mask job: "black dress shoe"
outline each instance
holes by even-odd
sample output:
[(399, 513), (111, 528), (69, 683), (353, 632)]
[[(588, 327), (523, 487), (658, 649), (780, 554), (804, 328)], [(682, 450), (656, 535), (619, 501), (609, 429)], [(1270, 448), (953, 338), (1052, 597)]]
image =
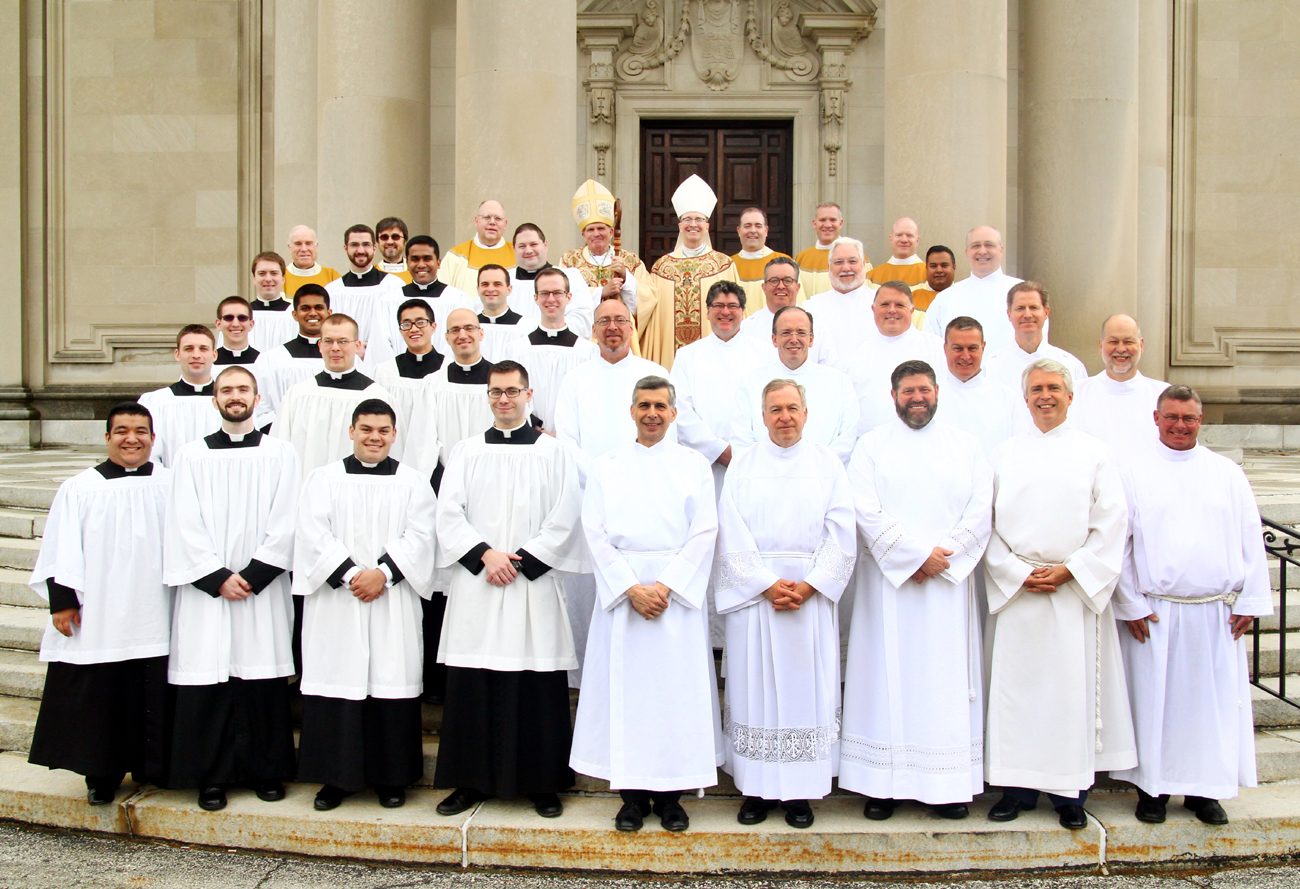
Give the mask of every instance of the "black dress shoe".
[(777, 806), (776, 802), (757, 797), (747, 796), (743, 801), (737, 816), (738, 822), (745, 825), (753, 825), (764, 822), (769, 812)]
[(988, 814), (988, 819), (997, 822), (1007, 822), (1015, 820), (1021, 811), (1029, 811), (1034, 809), (1037, 805), (1026, 805), (1009, 795), (1004, 794), (1000, 800), (991, 808)]
[(1167, 795), (1153, 796), (1138, 790), (1139, 799), (1135, 809), (1135, 817), (1140, 821), (1153, 824), (1164, 823), (1166, 819), (1166, 814)]
[(218, 811), (225, 808), (227, 804), (227, 797), (224, 789), (220, 786), (212, 785), (201, 789), (198, 796), (198, 806), (205, 811)]
[(385, 808), (397, 808), (403, 806), (406, 800), (406, 792), (404, 787), (378, 786), (375, 789), (380, 805)]
[(275, 802), (283, 800), (286, 794), (284, 785), (278, 781), (267, 781), (256, 785), (254, 789), (257, 797), (264, 802)]
[(863, 813), (867, 819), (879, 821), (886, 820), (891, 817), (897, 806), (897, 801), (893, 799), (867, 797)]
[(1072, 830), (1083, 829), (1087, 824), (1086, 813), (1081, 805), (1073, 804), (1068, 804), (1058, 807), (1059, 822), (1062, 827)]
[(482, 794), (475, 790), (467, 788), (457, 788), (436, 806), (437, 813), (446, 816), (458, 815), (487, 798)]
[(552, 818), (559, 817), (563, 811), (563, 805), (558, 795), (554, 793), (541, 793), (537, 794), (527, 794), (538, 815), (545, 818)]
[(781, 803), (785, 813), (785, 821), (791, 827), (799, 829), (805, 829), (812, 826), (814, 822), (814, 815), (808, 800), (792, 800)]
[(114, 801), (118, 787), (98, 784), (87, 786), (87, 801), (90, 806), (102, 806), (110, 804)]
[(935, 804), (930, 806), (931, 812), (938, 817), (953, 820), (958, 820), (967, 818), (969, 814), (969, 809), (967, 803), (948, 803), (946, 804)]
[(640, 830), (643, 826), (645, 813), (647, 814), (637, 802), (630, 801), (623, 803), (615, 818), (615, 826), (617, 830), (624, 832), (632, 832)]
[(1218, 801), (1204, 797), (1186, 796), (1184, 800), (1184, 807), (1193, 812), (1198, 819), (1204, 823), (1216, 826), (1226, 825), (1229, 821), (1227, 814)]
[(666, 830), (672, 832), (680, 832), (686, 830), (689, 825), (689, 817), (678, 801), (656, 806), (656, 811), (660, 818), (662, 827)]
[(317, 811), (327, 811), (337, 808), (349, 793), (338, 787), (331, 785), (323, 785), (316, 795), (312, 807)]

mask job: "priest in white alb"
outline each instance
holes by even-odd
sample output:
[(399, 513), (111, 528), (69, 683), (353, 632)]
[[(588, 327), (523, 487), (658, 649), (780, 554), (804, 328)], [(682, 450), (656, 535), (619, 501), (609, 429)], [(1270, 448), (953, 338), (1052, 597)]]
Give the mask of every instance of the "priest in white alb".
[(1223, 826), (1229, 819), (1220, 801), (1235, 798), (1239, 788), (1257, 785), (1254, 732), (1246, 643), (1242, 638), (1256, 618), (1273, 614), (1273, 598), (1258, 509), (1246, 476), (1235, 463), (1197, 443), (1203, 411), (1199, 395), (1187, 386), (1170, 386), (1160, 396), (1153, 415), (1159, 441), (1124, 461), (1123, 472), (1129, 505), (1130, 529), (1114, 609), (1118, 621), (1138, 748), (1137, 768), (1111, 772), (1112, 777), (1131, 782), (1138, 788), (1137, 819), (1150, 823), (1164, 822), (1169, 795), (1183, 795), (1185, 807), (1204, 823)]
[(715, 598), (725, 622), (728, 673), (724, 714), (725, 766), (745, 798), (736, 817), (742, 825), (758, 824), (780, 803), (788, 825), (806, 829), (815, 821), (810, 800), (826, 797), (839, 766), (840, 650), (837, 603), (852, 575), (857, 546), (852, 495), (842, 461), (826, 447), (802, 438), (809, 411), (800, 384), (777, 378), (764, 386), (761, 418), (768, 436), (736, 457), (729, 467), (719, 506), (720, 535)]
[(175, 689), (175, 721), (170, 754), (170, 787), (199, 787), (198, 805), (209, 812), (225, 808), (227, 786), (251, 786), (264, 802), (284, 799), (284, 783), (295, 771), (288, 679), (294, 672), (290, 586), (295, 518), (300, 478), (300, 462), (291, 444), (255, 430), (256, 380), (242, 367), (223, 370), (215, 382), (215, 402), (222, 419), (220, 430), (183, 448), (177, 456), (163, 542), (164, 582), (176, 587), (167, 680)]
[[(1013, 341), (991, 355), (984, 368), (991, 379), (1008, 388), (1017, 386), (1026, 367), (1036, 360), (1049, 359), (1066, 366), (1074, 380), (1083, 381), (1087, 375), (1086, 367), (1073, 354), (1047, 341), (1048, 320), (1051, 310), (1048, 292), (1042, 284), (1035, 281), (1024, 281), (1013, 285), (1008, 292), (1006, 299), (1006, 316), (1013, 331)], [(1018, 420), (1023, 430), (1028, 430), (1023, 414)]]
[(84, 776), (90, 806), (109, 805), (128, 771), (137, 783), (164, 784), (170, 727), (166, 676), (173, 592), (163, 581), (161, 541), (171, 483), (170, 470), (150, 462), (153, 434), (148, 409), (135, 402), (123, 402), (111, 408), (106, 424), (107, 459), (62, 482), (50, 509), (29, 586), (49, 604), (50, 619), (41, 641), (40, 658), (47, 666), (28, 759), (33, 764), (72, 771)]
[(564, 810), (558, 794), (574, 783), (569, 761), (571, 734), (567, 673), (578, 663), (557, 571), (580, 572), (587, 568), (579, 521), (581, 498), (577, 469), (571, 450), (551, 436), (543, 435), (528, 422), (528, 372), (515, 362), (503, 362), (489, 373), (492, 427), (456, 444), (442, 480), (437, 509), (438, 565), (451, 571), (447, 610), (437, 657), (449, 667), (434, 787), (456, 789), (436, 806), (439, 815), (457, 815), (486, 798), (527, 796), (541, 817), (557, 817)]
[(806, 294), (808, 300), (802, 306), (818, 320), (821, 331), (821, 344), (828, 352), (828, 361), (834, 366), (847, 372), (852, 359), (860, 353), (862, 341), (877, 331), (872, 308), (875, 285), (866, 280), (867, 265), (863, 243), (853, 238), (839, 236), (830, 248), (830, 289), (816, 295)]
[(858, 397), (859, 408), (858, 433), (864, 433), (883, 425), (893, 425), (896, 421), (895, 406), (890, 380), (894, 369), (905, 361), (922, 361), (933, 367), (940, 365), (942, 343), (930, 333), (915, 328), (912, 323), (913, 307), (910, 288), (902, 281), (892, 280), (881, 284), (871, 298), (872, 328), (861, 335), (854, 352), (839, 365), (849, 374)]
[(986, 781), (1003, 788), (1003, 797), (988, 811), (991, 821), (1009, 821), (1036, 805), (1040, 790), (1050, 796), (1063, 828), (1082, 829), (1088, 822), (1082, 806), (1097, 771), (1128, 769), (1136, 765), (1136, 748), (1111, 600), (1121, 567), (1128, 516), (1123, 485), (1108, 446), (1067, 423), (1073, 385), (1069, 369), (1053, 360), (1040, 358), (1025, 369), (1023, 391), (1036, 428), (1006, 441), (994, 456), (994, 530), (986, 553), (988, 610), (994, 615), (985, 752)]
[(417, 782), (423, 774), (421, 699), (424, 651), (421, 601), (433, 594), (435, 555), (435, 500), (427, 477), (389, 457), (399, 420), (388, 402), (369, 398), (355, 407), (349, 431), (354, 454), (308, 474), (299, 501), (294, 552), (293, 594), (305, 598), (302, 637), (302, 717), (298, 780), (322, 784), (313, 805), (320, 812), (337, 807), (347, 795), (372, 786), (385, 809), (403, 805), (406, 787)]
[(213, 367), (217, 352), (215, 337), (208, 327), (198, 324), (183, 326), (177, 335), (173, 356), (180, 367), (181, 378), (169, 386), (143, 393), (138, 401), (151, 412), (156, 441), (153, 451), (153, 460), (162, 466), (171, 466), (180, 447), (216, 430), (220, 424), (220, 418), (213, 406)]
[(634, 383), (629, 414), (636, 427), (636, 439), (598, 458), (589, 471), (583, 503), (583, 528), (596, 574), (597, 599), (591, 622), (570, 764), (576, 771), (607, 780), (623, 801), (614, 821), (618, 831), (635, 831), (653, 809), (668, 832), (686, 830), (690, 820), (680, 804), (681, 791), (715, 785), (722, 755), (717, 702), (717, 683), (709, 638), (706, 596), (717, 533), (716, 495), (707, 460), (666, 435), (676, 417), (674, 387), (664, 377), (650, 375)]
[(872, 820), (888, 819), (902, 800), (920, 801), (941, 818), (966, 818), (970, 801), (983, 790), (983, 702), (980, 609), (972, 575), (979, 565), (991, 532), (992, 472), (974, 437), (936, 417), (942, 393), (933, 368), (923, 361), (905, 361), (894, 370), (890, 382), (896, 417), (860, 438), (849, 465), (858, 526), (866, 553), (859, 558), (846, 673), (840, 787), (865, 794), (864, 816)]
[(970, 230), (966, 237), (966, 255), (972, 274), (939, 293), (926, 311), (924, 329), (941, 338), (949, 321), (963, 315), (976, 318), (983, 326), (989, 354), (994, 355), (1013, 343), (1013, 330), (1007, 321), (1006, 302), (1008, 290), (1022, 279), (1005, 274), (1002, 269), (1004, 247), (1001, 233), (991, 226), (981, 225)]
[[(968, 316), (958, 316), (948, 323), (944, 333), (944, 355), (947, 370), (940, 375), (939, 385), (944, 394), (938, 416), (946, 423), (973, 435), (979, 442), (987, 460), (999, 444), (1018, 431), (1028, 431), (1029, 422), (1019, 392), (992, 380), (982, 369), (986, 352), (983, 328), (979, 321)], [(982, 589), (982, 571), (976, 578)]]
[(1158, 439), (1156, 427), (1150, 420), (1157, 399), (1168, 386), (1165, 381), (1146, 377), (1138, 370), (1144, 348), (1144, 339), (1136, 319), (1122, 313), (1107, 317), (1102, 326), (1099, 349), (1104, 370), (1079, 382), (1071, 419), (1084, 431), (1108, 443), (1122, 463), (1149, 450)]

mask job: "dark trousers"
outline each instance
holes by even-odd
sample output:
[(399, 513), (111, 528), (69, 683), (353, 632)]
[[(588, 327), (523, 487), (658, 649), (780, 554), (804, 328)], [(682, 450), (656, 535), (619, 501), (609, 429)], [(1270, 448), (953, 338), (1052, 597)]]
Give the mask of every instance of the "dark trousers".
[(636, 803), (644, 811), (650, 811), (652, 804), (656, 810), (668, 804), (679, 803), (682, 791), (652, 791), (629, 789), (620, 790), (621, 799), (625, 803)]
[[(1037, 804), (1040, 792), (1032, 789), (1008, 787), (1003, 790), (1004, 794), (1018, 801), (1022, 806), (1029, 808)], [(1055, 809), (1059, 809), (1063, 806), (1070, 805), (1084, 805), (1089, 791), (1084, 790), (1074, 797), (1068, 797), (1051, 794), (1046, 794)]]

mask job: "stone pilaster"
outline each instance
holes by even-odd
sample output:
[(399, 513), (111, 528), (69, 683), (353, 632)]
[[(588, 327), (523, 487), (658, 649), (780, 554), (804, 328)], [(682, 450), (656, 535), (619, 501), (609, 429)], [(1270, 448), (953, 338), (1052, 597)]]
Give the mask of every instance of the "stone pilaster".
[(0, 246), (0, 266), (8, 270), (9, 285), (0, 289), (0, 316), (4, 317), (11, 332), (0, 352), (0, 446), (25, 446), (32, 443), (33, 416), (29, 403), (25, 362), (28, 344), (23, 335), (25, 324), (24, 288), (19, 284), (26, 278), (24, 266), (26, 221), (23, 214), (23, 172), (24, 98), (26, 94), (23, 42), (26, 37), (22, 3), (0, 5), (0, 218), (8, 235)]

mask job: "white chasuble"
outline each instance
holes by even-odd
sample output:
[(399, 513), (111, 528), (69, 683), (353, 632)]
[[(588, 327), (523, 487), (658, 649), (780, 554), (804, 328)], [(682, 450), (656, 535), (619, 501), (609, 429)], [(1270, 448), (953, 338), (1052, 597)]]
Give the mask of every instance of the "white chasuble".
[[(840, 786), (875, 798), (916, 800), (930, 804), (967, 802), (983, 790), (983, 699), (979, 608), (972, 577), (987, 546), (991, 529), (992, 472), (973, 437), (937, 419), (915, 431), (896, 418), (860, 439), (849, 465), (860, 535), (867, 554), (859, 557), (847, 662)], [(913, 576), (937, 546), (950, 551), (949, 567), (933, 577), (917, 580)]]
[[(173, 617), (168, 681), (177, 685), (206, 685), (224, 682), (230, 678), (263, 679), (292, 675), (294, 667), (291, 645), (293, 610), (288, 594), (301, 463), (289, 443), (254, 432), (234, 442), (222, 431), (206, 439), (186, 446), (178, 455), (163, 541), (165, 582), (177, 587)], [(254, 561), (283, 571), (259, 592), (237, 602), (210, 595), (194, 585), (218, 571), (242, 572)]]
[(1273, 613), (1273, 600), (1257, 505), (1243, 471), (1229, 460), (1199, 445), (1187, 451), (1171, 450), (1158, 441), (1125, 465), (1124, 478), (1129, 501), (1130, 529), (1124, 564), (1114, 602), (1116, 620), (1134, 620), (1154, 614), (1158, 621), (1148, 621), (1149, 639), (1140, 644), (1123, 624), (1118, 627), (1131, 700), (1138, 751), (1138, 767), (1111, 773), (1151, 794), (1189, 794), (1220, 800), (1236, 797), (1239, 786), (1254, 787), (1257, 781), (1253, 718), (1247, 661), (1247, 639), (1232, 640), (1229, 624), (1231, 615), (1265, 616)]
[[(719, 551), (716, 594), (717, 609), (724, 615), (728, 669), (724, 729), (727, 769), (744, 795), (773, 799), (817, 799), (828, 794), (839, 763), (840, 709), (840, 639), (837, 604), (852, 574), (856, 548), (853, 501), (843, 464), (828, 448), (805, 440), (783, 449), (767, 438), (732, 460), (719, 504)], [(763, 593), (779, 579), (806, 582), (817, 591), (796, 610), (776, 612)]]
[[(1070, 797), (1092, 785), (1096, 771), (1130, 768), (1136, 760), (1131, 717), (1115, 625), (1109, 602), (1120, 572), (1127, 522), (1124, 488), (1107, 445), (1071, 427), (1068, 421), (1047, 433), (1031, 432), (1009, 439), (995, 455), (994, 526), (986, 556), (987, 596), (994, 619), (987, 714), (986, 780), (993, 785), (1030, 788)], [(1051, 593), (1030, 592), (1022, 585), (1033, 569), (1044, 565), (1064, 565), (1074, 576)]]
[[(583, 526), (596, 574), (596, 602), (592, 616), (570, 764), (578, 772), (609, 780), (612, 787), (664, 791), (712, 786), (717, 780), (716, 767), (723, 762), (715, 676), (705, 600), (717, 533), (716, 495), (707, 462), (697, 453), (667, 438), (649, 448), (633, 442), (596, 460), (589, 474), (583, 504)], [(631, 586), (657, 582), (671, 589), (669, 605), (660, 616), (648, 621), (633, 609), (625, 593)]]

